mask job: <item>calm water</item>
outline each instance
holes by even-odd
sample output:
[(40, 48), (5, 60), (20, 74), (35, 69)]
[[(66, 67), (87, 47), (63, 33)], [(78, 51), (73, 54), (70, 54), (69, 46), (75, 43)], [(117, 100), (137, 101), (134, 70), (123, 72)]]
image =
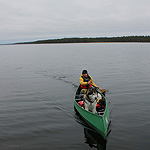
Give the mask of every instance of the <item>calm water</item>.
[[(103, 149), (112, 150), (150, 150), (150, 144), (150, 94), (150, 44), (145, 44), (129, 43), (123, 44), (76, 44), (32, 45), (18, 45), (0, 46), (0, 150), (7, 150), (80, 150)], [(82, 69), (87, 69), (97, 85), (108, 90), (106, 95), (109, 102), (110, 116), (112, 121), (111, 128), (112, 132), (110, 134), (107, 141), (104, 141), (95, 133), (79, 123), (80, 121), (74, 111), (74, 103), (73, 105), (74, 95)]]

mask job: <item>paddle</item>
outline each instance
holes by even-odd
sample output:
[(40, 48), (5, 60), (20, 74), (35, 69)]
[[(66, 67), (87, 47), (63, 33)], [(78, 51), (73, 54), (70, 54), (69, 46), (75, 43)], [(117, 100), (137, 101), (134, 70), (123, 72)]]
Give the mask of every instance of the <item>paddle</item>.
[[(103, 93), (107, 91), (104, 89), (100, 89), (98, 88), (96, 89), (99, 94), (104, 98), (105, 98), (104, 94)], [(102, 91), (103, 91), (103, 92), (102, 93)]]

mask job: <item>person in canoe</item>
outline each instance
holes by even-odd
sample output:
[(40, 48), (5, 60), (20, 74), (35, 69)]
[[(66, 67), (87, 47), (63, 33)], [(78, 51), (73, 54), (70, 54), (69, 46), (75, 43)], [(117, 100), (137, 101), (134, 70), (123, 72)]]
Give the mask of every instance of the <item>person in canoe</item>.
[(94, 83), (92, 77), (89, 75), (87, 70), (83, 70), (81, 75), (79, 79), (80, 85), (81, 93), (84, 93), (82, 94), (86, 93), (87, 89), (93, 86), (100, 89), (103, 94), (105, 92), (107, 91), (105, 89), (101, 89)]
[(92, 87), (92, 85), (95, 87), (99, 88), (93, 81), (92, 77), (88, 74), (87, 70), (83, 70), (81, 75), (79, 79), (81, 91), (81, 93), (85, 93), (86, 92), (88, 88)]

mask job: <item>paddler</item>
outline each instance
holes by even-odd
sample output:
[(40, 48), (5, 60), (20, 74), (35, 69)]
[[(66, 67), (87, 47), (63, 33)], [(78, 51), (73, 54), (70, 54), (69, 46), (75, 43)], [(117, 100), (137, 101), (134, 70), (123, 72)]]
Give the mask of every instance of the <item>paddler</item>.
[(81, 91), (81, 93), (85, 93), (87, 90), (89, 88), (93, 86), (100, 89), (101, 91), (103, 93), (107, 91), (105, 89), (101, 89), (94, 83), (92, 77), (89, 75), (87, 70), (83, 70), (81, 75), (79, 79)]

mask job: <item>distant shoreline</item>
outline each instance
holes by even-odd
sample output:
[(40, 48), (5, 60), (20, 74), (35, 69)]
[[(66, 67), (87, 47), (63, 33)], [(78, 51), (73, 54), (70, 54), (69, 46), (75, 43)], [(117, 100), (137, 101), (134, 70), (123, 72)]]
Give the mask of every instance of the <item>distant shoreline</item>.
[(110, 44), (113, 43), (111, 44), (115, 43), (113, 44), (118, 43), (122, 44), (133, 43), (150, 43), (150, 42), (81, 42), (83, 43), (79, 42), (75, 42), (77, 43), (74, 42), (72, 43), (22, 43), (8, 44), (0, 44), (3, 45), (22, 45), (35, 44), (39, 45), (42, 44), (40, 45), (45, 44), (53, 44), (51, 45), (56, 44), (89, 44), (87, 43), (92, 44), (92, 43), (95, 44), (93, 43), (97, 44), (95, 43), (99, 44), (97, 43), (106, 44), (104, 43), (108, 44), (106, 43)]
[(103, 37), (87, 38), (77, 38), (79, 37), (73, 38), (66, 38), (56, 39), (40, 40), (31, 42), (27, 42), (13, 43), (16, 44), (55, 44), (72, 43), (125, 43), (129, 42), (131, 43), (135, 42), (142, 43), (140, 42), (144, 43), (142, 42), (149, 43), (150, 41), (150, 36), (124, 36), (120, 37)]
[(19, 43), (5, 44), (0, 44), (0, 46), (13, 45), (28, 45), (32, 44), (35, 45), (33, 44), (38, 45), (42, 44), (40, 45), (44, 44), (42, 45), (47, 44), (89, 44), (87, 43), (92, 44), (92, 43), (95, 44), (93, 43), (97, 44), (95, 43), (99, 44), (97, 43), (106, 44), (112, 44), (110, 43), (114, 44), (112, 43), (116, 44), (114, 43), (118, 44), (116, 43), (120, 44), (118, 43), (122, 44), (133, 43), (150, 43), (150, 42), (81, 42), (83, 43), (79, 42), (81, 43), (77, 42), (76, 43), (74, 42), (72, 43)]
[(27, 44), (65, 44), (82, 43), (150, 43), (150, 36), (123, 36), (121, 37), (103, 37), (87, 38), (89, 37), (83, 38), (76, 37), (74, 38), (68, 38), (54, 39), (40, 40), (29, 42), (19, 42), (15, 43), (1, 44), (0, 45), (10, 45)]

